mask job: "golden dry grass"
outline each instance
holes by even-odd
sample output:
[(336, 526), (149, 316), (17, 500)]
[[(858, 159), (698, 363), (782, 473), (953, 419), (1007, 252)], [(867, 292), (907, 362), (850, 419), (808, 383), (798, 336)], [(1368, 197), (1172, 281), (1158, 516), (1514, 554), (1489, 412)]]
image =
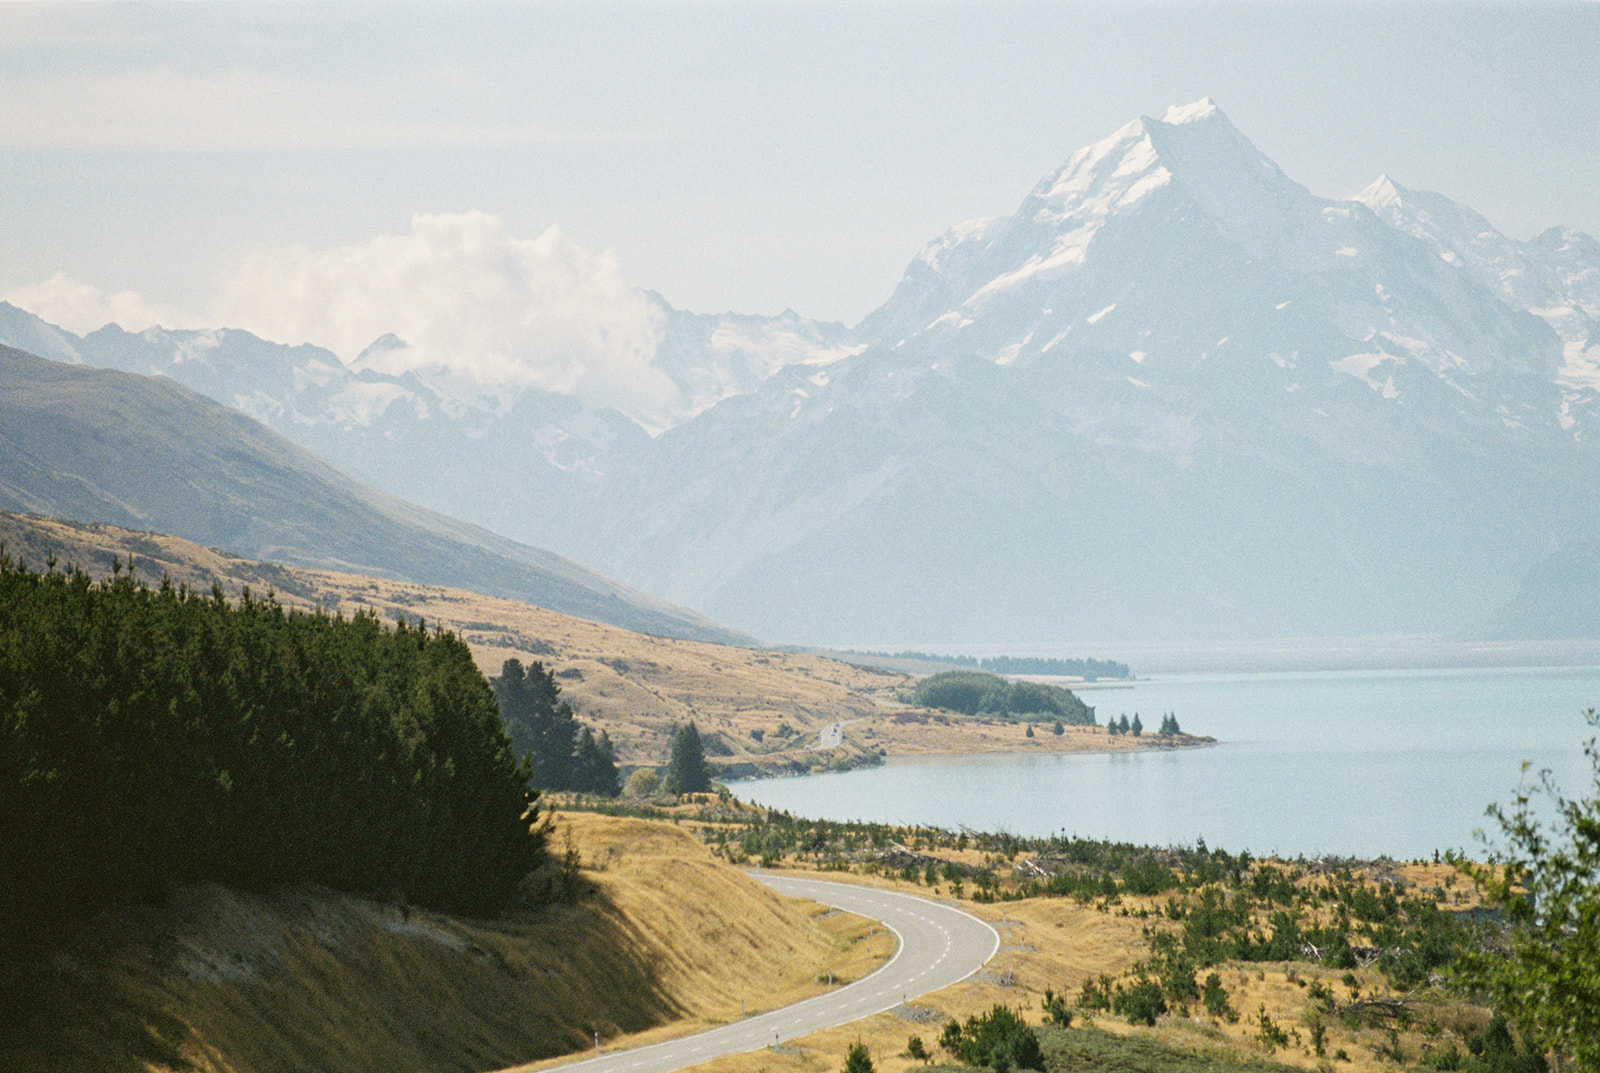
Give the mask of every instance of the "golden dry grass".
[[(933, 1052), (944, 1019), (964, 1019), (1001, 1003), (1023, 1011), (1031, 1022), (1040, 1022), (1045, 988), (1074, 1000), (1085, 979), (1126, 974), (1149, 953), (1142, 929), (1161, 920), (1159, 912), (1167, 897), (1123, 898), (1119, 904), (1105, 909), (1059, 897), (993, 904), (960, 903), (964, 909), (992, 923), (1003, 937), (999, 953), (979, 976), (911, 1003), (918, 1020), (896, 1010), (758, 1052), (724, 1058), (695, 1067), (695, 1073), (815, 1073), (842, 1068), (849, 1045), (864, 1041), (880, 1073), (903, 1073), (921, 1065), (904, 1054), (909, 1035), (918, 1035)], [(1130, 1025), (1115, 1015), (1077, 1013), (1076, 1025), (1088, 1024), (1123, 1036), (1141, 1036), (1181, 1050), (1202, 1052), (1221, 1062), (1259, 1057), (1308, 1069), (1327, 1070), (1336, 1051), (1347, 1055), (1333, 1066), (1342, 1073), (1376, 1073), (1396, 1066), (1379, 1052), (1391, 1043), (1386, 1026), (1348, 1027), (1335, 1017), (1320, 1014), (1308, 993), (1319, 980), (1343, 1004), (1351, 999), (1343, 972), (1303, 963), (1226, 963), (1216, 968), (1241, 1019), (1235, 1024), (1206, 1016), (1201, 1007), (1162, 1018), (1154, 1028)], [(1437, 1038), (1432, 1026), (1460, 1035), (1483, 1028), (1489, 1012), (1434, 991), (1408, 996), (1416, 1019), (1397, 1034), (1401, 1050), (1412, 1061)], [(1446, 903), (1456, 909), (1472, 902), (1448, 865), (1412, 864), (1382, 870), (1383, 876), (1401, 874), (1417, 892), (1443, 889)], [(1358, 994), (1366, 997), (1392, 995), (1378, 969), (1354, 970)], [(1258, 1039), (1262, 1011), (1290, 1035), (1290, 1045), (1269, 1050)], [(1327, 1031), (1324, 1058), (1313, 1054), (1309, 1025), (1320, 1018)], [(927, 895), (927, 889), (878, 876), (872, 881)], [(974, 855), (939, 851), (941, 857), (979, 863)], [(837, 873), (818, 873), (819, 877), (849, 881)]]
[[(468, 921), (305, 887), (258, 895), (210, 887), (187, 888), (171, 906), (105, 920), (52, 967), (53, 999), (62, 1028), (49, 1061), (15, 1066), (43, 1070), (165, 1070), (178, 1057), (206, 1073), (239, 1073), (294, 1068), (342, 1071), (385, 1069), (431, 1070), (553, 1067), (589, 1052), (596, 1030), (606, 1051), (680, 1036), (819, 993), (826, 973), (843, 983), (868, 974), (892, 953), (892, 937), (859, 918), (778, 896), (712, 855), (694, 836), (691, 823), (564, 813), (557, 818), (554, 850), (573, 840), (598, 894), (582, 904), (496, 922)], [(910, 1034), (933, 1048), (945, 1019), (964, 1019), (1002, 1002), (1039, 1021), (1045, 988), (1073, 998), (1087, 978), (1122, 976), (1147, 955), (1146, 926), (1172, 927), (1159, 912), (1166, 898), (1124, 898), (1110, 907), (1057, 898), (962, 906), (998, 929), (1003, 946), (981, 974), (895, 1010), (772, 1048), (704, 1064), (704, 1073), (814, 1073), (839, 1068), (851, 1043), (864, 1041), (881, 1073), (899, 1073), (919, 1064), (903, 1054)], [(1326, 1068), (1310, 1049), (1311, 985), (1321, 982), (1343, 1003), (1351, 997), (1342, 973), (1308, 964), (1227, 964), (1217, 967), (1241, 1020), (1230, 1025), (1193, 1010), (1147, 1029), (1101, 1013), (1097, 1027), (1227, 1059), (1265, 1055), (1254, 1020), (1261, 1009), (1292, 1036), (1271, 1058), (1306, 1068)], [(1410, 997), (1418, 1018), (1399, 1038), (1406, 1055), (1420, 1054), (1429, 1020), (1454, 1031), (1481, 1028), (1486, 1012), (1424, 993)], [(1347, 1052), (1336, 1068), (1358, 1073), (1394, 1068), (1375, 1051), (1389, 1042), (1382, 1027), (1350, 1028), (1329, 1017), (1326, 1053)], [(1398, 867), (1415, 891), (1441, 890), (1456, 909), (1465, 890), (1446, 865)], [(916, 884), (829, 872), (817, 876), (930, 893)], [(1388, 993), (1377, 970), (1355, 971), (1362, 996)], [(944, 856), (993, 865), (971, 850)]]
[(44, 1071), (136, 1071), (190, 1068), (211, 1073), (264, 1073), (288, 1069), (339, 1071), (489, 1069), (589, 1048), (596, 1031), (607, 1046), (627, 1034), (680, 1035), (739, 1016), (742, 1005), (785, 1004), (824, 990), (828, 973), (844, 981), (868, 972), (892, 952), (892, 938), (862, 919), (782, 897), (713, 857), (686, 832), (669, 823), (575, 815), (558, 819), (558, 849), (568, 833), (587, 858), (604, 862), (604, 870), (585, 872), (598, 891), (584, 901), (490, 922), (465, 920), (402, 905), (344, 896), (308, 884), (261, 894), (208, 885), (181, 888), (169, 906), (108, 915), (55, 958), (44, 973), (44, 1006), (26, 1045), (0, 1056), (0, 1067)]
[[(110, 574), (113, 558), (133, 562), (136, 576), (155, 584), (164, 578), (203, 592), (218, 584), (232, 597), (248, 586), (258, 596), (270, 590), (287, 606), (423, 620), (461, 636), (484, 674), (496, 676), (507, 658), (541, 662), (556, 674), (564, 696), (582, 721), (610, 735), (621, 764), (650, 766), (666, 763), (673, 726), (694, 720), (712, 763), (739, 772), (822, 768), (834, 763), (858, 763), (870, 754), (901, 756), (1007, 751), (1069, 751), (1163, 747), (1156, 738), (1109, 737), (1102, 729), (1070, 728), (1059, 738), (1041, 725), (1030, 740), (1021, 725), (970, 720), (908, 708), (894, 697), (912, 678), (813, 655), (654, 637), (479, 593), (371, 577), (248, 561), (175, 537), (0, 511), (0, 546), (39, 569), (51, 558), (98, 577)], [(842, 747), (815, 750), (819, 729), (836, 722), (845, 725)], [(796, 734), (779, 736), (785, 724)]]
[(845, 730), (871, 748), (883, 748), (889, 756), (954, 756), (987, 753), (1046, 753), (1101, 752), (1182, 748), (1207, 744), (1206, 740), (1183, 735), (1166, 739), (1151, 735), (1110, 735), (1104, 726), (1064, 726), (1062, 734), (1056, 735), (1049, 723), (1032, 723), (1034, 735), (1027, 736), (1027, 725), (1000, 720), (972, 719), (948, 713), (909, 708), (883, 713)]

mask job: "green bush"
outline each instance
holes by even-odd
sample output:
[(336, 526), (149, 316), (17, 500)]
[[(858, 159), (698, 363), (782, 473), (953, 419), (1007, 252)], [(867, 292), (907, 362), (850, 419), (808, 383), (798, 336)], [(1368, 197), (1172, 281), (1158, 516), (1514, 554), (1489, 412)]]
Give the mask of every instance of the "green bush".
[(941, 1045), (967, 1065), (989, 1067), (1001, 1073), (1014, 1069), (1044, 1070), (1044, 1059), (1037, 1035), (1023, 1020), (1020, 1015), (1003, 1005), (996, 1005), (986, 1014), (969, 1018), (964, 1026), (953, 1020), (947, 1023), (941, 1036)]
[(1168, 1011), (1161, 985), (1154, 980), (1140, 979), (1125, 987), (1119, 987), (1112, 997), (1112, 1012), (1126, 1017), (1130, 1023), (1137, 1024), (1142, 1023), (1153, 1028), (1158, 1017)]
[(1069, 690), (1060, 687), (1024, 681), (1010, 682), (997, 675), (974, 671), (947, 671), (919, 680), (911, 698), (913, 702), (925, 707), (954, 711), (971, 716), (987, 716), (1000, 718), (1045, 719), (1083, 725), (1094, 725), (1094, 711)]

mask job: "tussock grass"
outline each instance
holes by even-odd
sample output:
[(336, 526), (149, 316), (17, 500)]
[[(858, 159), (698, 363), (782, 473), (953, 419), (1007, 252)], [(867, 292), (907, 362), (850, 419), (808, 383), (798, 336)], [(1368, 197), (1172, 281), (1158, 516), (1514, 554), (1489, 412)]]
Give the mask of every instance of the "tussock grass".
[(210, 884), (181, 888), (166, 906), (108, 915), (32, 974), (36, 1001), (19, 1031), (0, 1035), (0, 1068), (36, 1073), (186, 1069), (222, 1073), (487, 1070), (592, 1048), (596, 1030), (604, 1045), (647, 1030), (679, 1035), (738, 1016), (741, 1003), (785, 1003), (825, 989), (818, 976), (846, 978), (888, 955), (892, 940), (881, 931), (865, 942), (868, 922), (781, 897), (713, 857), (686, 832), (671, 825), (589, 815), (560, 819), (557, 843), (568, 829), (584, 856), (608, 861), (604, 872), (585, 872), (595, 890), (581, 902), (489, 921), (466, 920), (304, 885), (256, 895)]
[[(865, 1042), (879, 1073), (909, 1073), (925, 1067), (905, 1054), (908, 1036), (917, 1034), (939, 1063), (951, 1058), (936, 1045), (944, 1019), (963, 1020), (1001, 1003), (1020, 1011), (1031, 1024), (1042, 1024), (1045, 987), (1073, 1001), (1085, 979), (1123, 976), (1149, 955), (1142, 929), (1160, 919), (1169, 894), (1143, 898), (1124, 894), (1114, 904), (1084, 904), (1070, 898), (1042, 897), (1007, 903), (960, 903), (962, 908), (990, 922), (1001, 935), (1002, 947), (983, 973), (916, 1001), (918, 1009), (934, 1011), (936, 1019), (920, 1020), (890, 1012), (758, 1052), (716, 1060), (693, 1068), (695, 1073), (837, 1073), (851, 1044)], [(1343, 971), (1304, 962), (1268, 963), (1224, 962), (1216, 968), (1241, 1019), (1235, 1024), (1207, 1016), (1199, 1004), (1162, 1016), (1154, 1028), (1132, 1025), (1112, 1013), (1076, 1011), (1071, 1031), (1041, 1030), (1051, 1073), (1067, 1070), (1136, 1070), (1151, 1073), (1265, 1073), (1290, 1069), (1343, 1073), (1386, 1073), (1399, 1067), (1389, 1055), (1389, 1024), (1351, 1024), (1320, 1012), (1308, 991), (1319, 981), (1344, 1003), (1350, 998)], [(1429, 988), (1408, 997), (1414, 1021), (1397, 1035), (1408, 1066), (1416, 1063), (1426, 1047), (1437, 1042), (1439, 1030), (1459, 1035), (1482, 1029), (1489, 1012), (1442, 991)], [(1449, 865), (1391, 863), (1358, 870), (1357, 878), (1370, 883), (1399, 874), (1418, 890), (1445, 890), (1445, 903), (1460, 908)], [(929, 889), (882, 875), (871, 878), (819, 871), (818, 878), (867, 882), (929, 897)], [(1371, 968), (1352, 972), (1360, 995), (1392, 994), (1381, 971)], [(1288, 1034), (1289, 1044), (1268, 1049), (1258, 1037), (1260, 1010)], [(1320, 1015), (1326, 1027), (1325, 1055), (1314, 1054), (1308, 1024)], [(972, 852), (939, 851), (941, 856), (973, 862)]]

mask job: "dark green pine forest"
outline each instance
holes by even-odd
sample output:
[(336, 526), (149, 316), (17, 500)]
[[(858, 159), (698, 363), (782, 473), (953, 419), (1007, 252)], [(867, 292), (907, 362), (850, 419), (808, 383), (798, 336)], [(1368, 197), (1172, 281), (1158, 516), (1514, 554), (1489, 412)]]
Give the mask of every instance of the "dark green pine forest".
[(597, 736), (590, 727), (579, 725), (569, 704), (560, 698), (561, 690), (553, 674), (537, 661), (526, 667), (517, 659), (505, 660), (500, 676), (490, 679), (514, 752), (527, 763), (532, 784), (539, 789), (593, 794), (605, 797), (619, 797), (621, 786), (613, 744), (604, 730)]
[(418, 625), (380, 623), (375, 616), (288, 611), (270, 597), (232, 601), (167, 585), (152, 589), (121, 573), (98, 583), (79, 570), (33, 572), (0, 553), (0, 937), (45, 937), (105, 906), (160, 899), (171, 884), (207, 880), (253, 889), (308, 879), (344, 891), (398, 895), (423, 905), (485, 915), (502, 908), (547, 856), (546, 833), (536, 819), (528, 772), (506, 736), (494, 694), (460, 638)]

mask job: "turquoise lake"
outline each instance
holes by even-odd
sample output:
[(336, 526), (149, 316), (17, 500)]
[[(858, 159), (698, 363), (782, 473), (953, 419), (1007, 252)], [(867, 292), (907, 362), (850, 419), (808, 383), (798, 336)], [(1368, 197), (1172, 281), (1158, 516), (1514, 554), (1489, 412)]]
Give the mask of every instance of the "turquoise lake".
[(1600, 705), (1600, 668), (1565, 667), (1184, 675), (1137, 681), (1131, 687), (1083, 689), (1099, 720), (1137, 713), (1149, 729), (1172, 711), (1186, 732), (1217, 737), (1218, 745), (1199, 749), (1136, 753), (958, 757), (889, 761), (885, 766), (836, 774), (734, 782), (729, 786), (740, 798), (812, 818), (920, 824), (1039, 837), (1062, 834), (1154, 845), (1191, 845), (1201, 838), (1211, 847), (1262, 855), (1421, 858), (1452, 848), (1482, 855), (1474, 831), (1495, 828), (1484, 812), (1491, 802), (1507, 803), (1523, 778), (1522, 764), (1551, 769), (1565, 793), (1588, 796), (1595, 784), (1581, 746), (1592, 736), (1582, 712)]

